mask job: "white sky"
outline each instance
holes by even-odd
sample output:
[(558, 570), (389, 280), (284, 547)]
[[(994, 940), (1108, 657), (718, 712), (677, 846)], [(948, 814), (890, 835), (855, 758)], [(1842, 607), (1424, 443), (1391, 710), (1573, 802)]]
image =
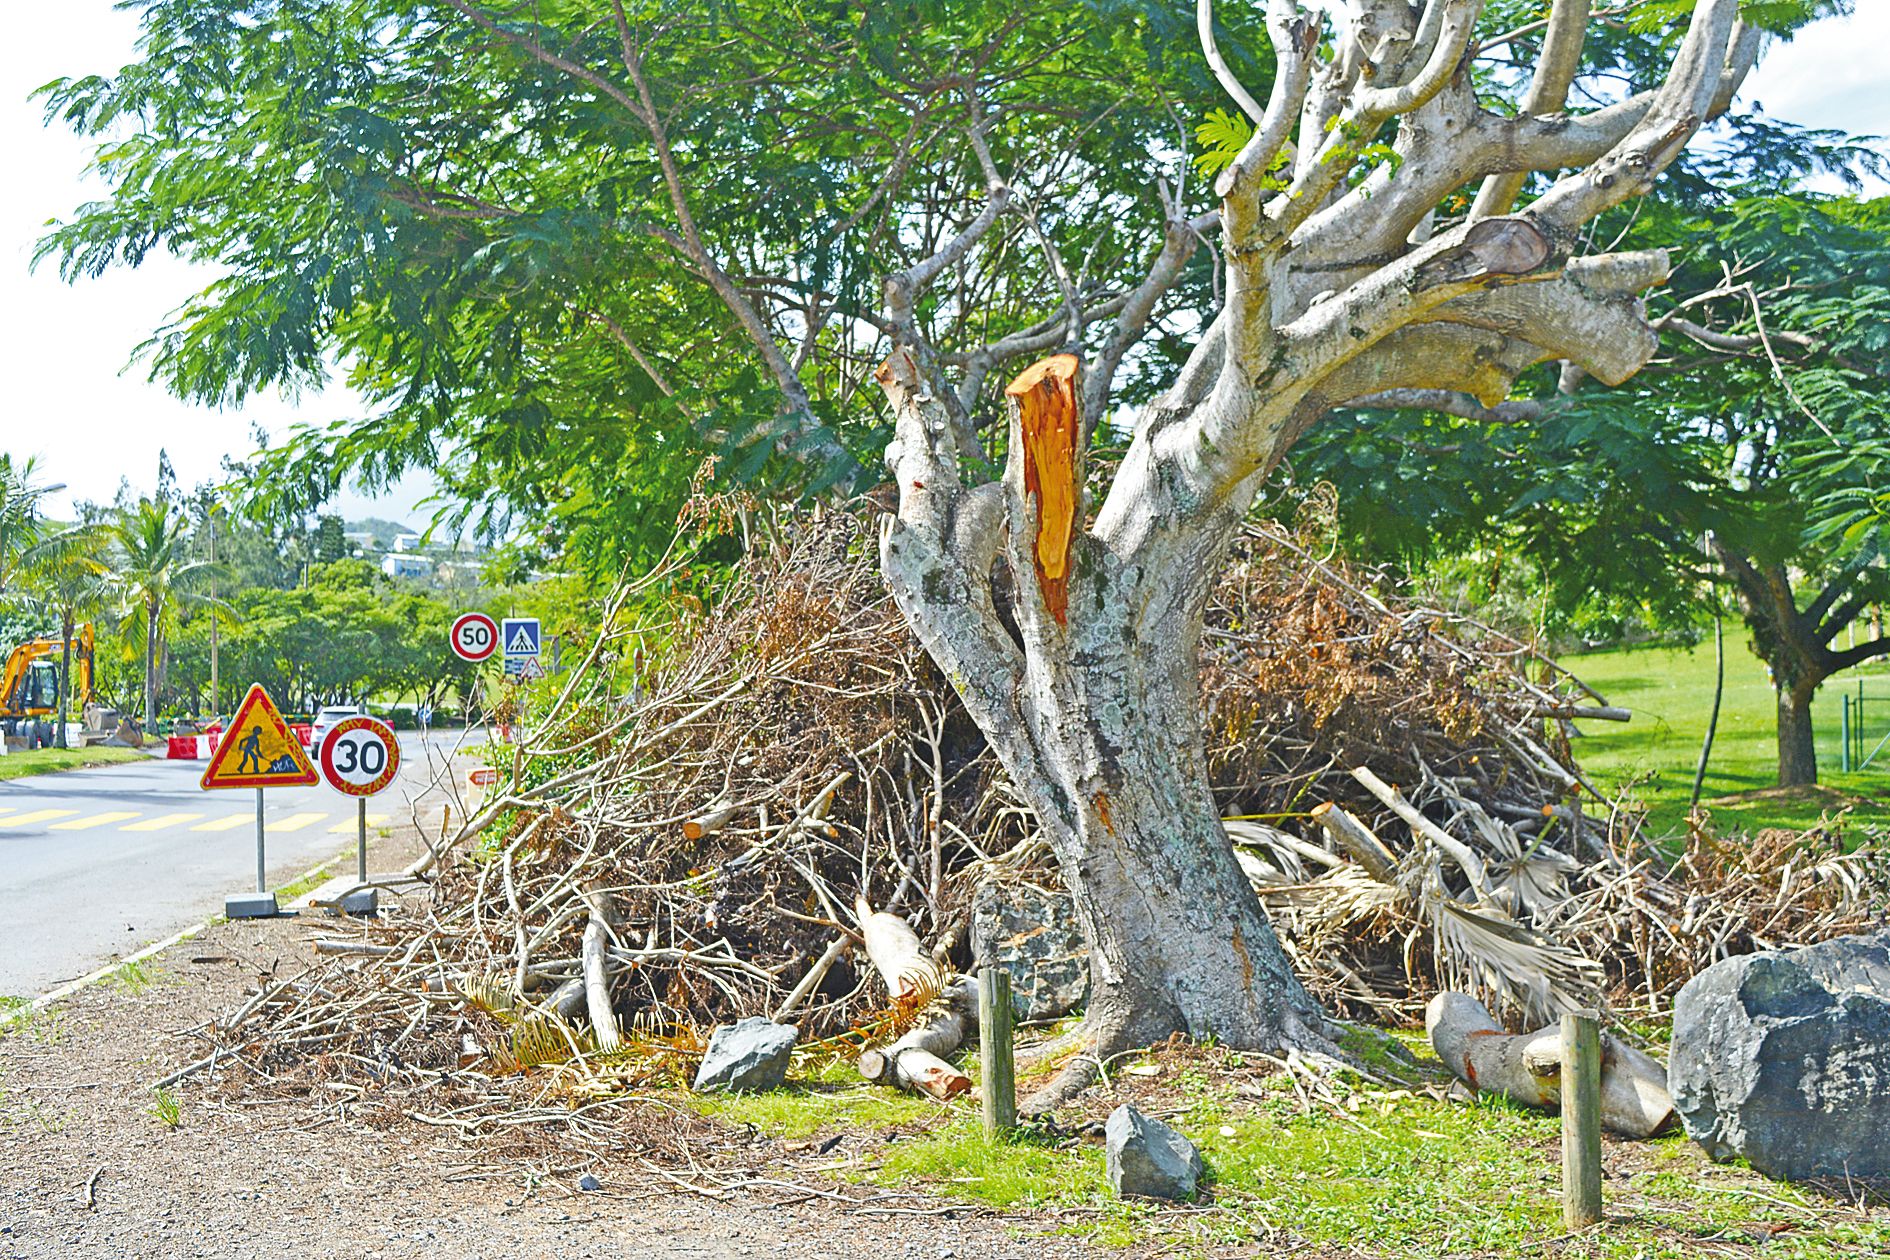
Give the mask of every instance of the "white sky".
[[(203, 282), (203, 274), (167, 256), (155, 256), (140, 268), (66, 286), (49, 264), (30, 274), (31, 248), (49, 220), (102, 193), (99, 185), (81, 179), (87, 150), (67, 129), (45, 129), (31, 91), (58, 75), (109, 72), (132, 58), (136, 15), (114, 10), (110, 0), (13, 5), (7, 40), (0, 41), (0, 143), (10, 177), (0, 191), (0, 377), (6, 384), (0, 407), (0, 450), (39, 457), (42, 478), (68, 487), (49, 506), (61, 513), (73, 498), (108, 500), (123, 477), (145, 492), (154, 484), (159, 448), (166, 449), (185, 487), (213, 478), (225, 454), (248, 455), (255, 422), (279, 437), (296, 421), (319, 422), (359, 414), (358, 402), (339, 386), (295, 403), (271, 396), (253, 400), (240, 409), (216, 410), (181, 403), (147, 380), (144, 366), (130, 362), (134, 349)], [(1742, 95), (1783, 120), (1863, 134), (1890, 135), (1890, 91), (1881, 51), (1890, 46), (1890, 2), (1861, 0), (1857, 15), (1826, 20), (1766, 54)], [(377, 504), (350, 493), (338, 506), (351, 518), (371, 513), (419, 523), (427, 513), (414, 505), (431, 490), (423, 478), (413, 478)]]

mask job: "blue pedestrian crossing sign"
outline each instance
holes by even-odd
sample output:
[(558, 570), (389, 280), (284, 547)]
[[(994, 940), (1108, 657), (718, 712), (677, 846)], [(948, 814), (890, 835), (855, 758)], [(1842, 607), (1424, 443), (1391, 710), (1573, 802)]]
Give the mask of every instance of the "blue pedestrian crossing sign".
[(540, 621), (536, 618), (507, 618), (502, 621), (500, 639), (506, 663), (506, 673), (517, 674), (525, 671), (514, 666), (514, 662), (536, 661), (541, 653), (542, 638)]
[(541, 650), (541, 628), (539, 618), (507, 618), (502, 621), (501, 636), (504, 655), (508, 657), (537, 657)]

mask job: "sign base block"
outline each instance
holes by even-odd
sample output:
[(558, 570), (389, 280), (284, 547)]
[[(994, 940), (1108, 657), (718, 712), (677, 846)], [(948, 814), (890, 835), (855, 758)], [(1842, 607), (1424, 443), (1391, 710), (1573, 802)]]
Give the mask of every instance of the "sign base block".
[(225, 917), (233, 920), (240, 919), (277, 917), (280, 913), (274, 893), (246, 893), (226, 896)]
[(378, 894), (376, 889), (369, 888), (358, 890), (343, 896), (337, 904), (338, 912), (345, 915), (372, 916), (378, 913)]

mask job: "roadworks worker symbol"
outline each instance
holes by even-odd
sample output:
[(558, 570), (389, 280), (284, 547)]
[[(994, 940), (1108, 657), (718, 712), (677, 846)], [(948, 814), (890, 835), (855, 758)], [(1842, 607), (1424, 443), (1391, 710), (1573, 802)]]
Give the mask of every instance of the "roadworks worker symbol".
[(201, 780), (202, 789), (259, 788), (311, 785), (320, 781), (318, 771), (260, 684), (252, 686), (224, 735), (220, 739)]

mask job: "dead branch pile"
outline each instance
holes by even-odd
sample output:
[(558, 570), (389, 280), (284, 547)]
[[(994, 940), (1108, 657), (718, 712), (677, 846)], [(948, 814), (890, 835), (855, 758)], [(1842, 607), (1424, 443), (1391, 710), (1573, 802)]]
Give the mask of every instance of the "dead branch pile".
[[(812, 1052), (851, 1050), (910, 1024), (913, 1002), (891, 1008), (856, 950), (855, 899), (902, 914), (937, 950), (940, 976), (966, 964), (969, 897), (981, 879), (1056, 881), (1046, 849), (975, 729), (906, 629), (877, 577), (871, 522), (829, 513), (747, 561), (712, 607), (648, 598), (676, 575), (666, 567), (617, 599), (590, 657), (533, 707), (542, 716), (511, 755), (507, 780), (450, 844), (424, 907), (327, 940), (323, 965), (265, 991), (215, 1031), (218, 1048), (269, 1074), (306, 1070), (445, 1073), (467, 1097), (498, 1098), (497, 1077), (540, 1066), (553, 1094), (593, 1096), (683, 1069), (707, 1026), (750, 1013), (797, 1021)], [(1742, 849), (1698, 839), (1671, 871), (1642, 843), (1632, 819), (1585, 791), (1563, 735), (1566, 719), (1608, 715), (1603, 702), (1521, 644), (1475, 624), (1380, 594), (1342, 563), (1316, 560), (1289, 533), (1256, 527), (1244, 536), (1219, 589), (1204, 651), (1210, 761), (1232, 834), (1303, 975), (1337, 1009), (1410, 1020), (1438, 988), (1466, 989), (1520, 1019), (1603, 994), (1659, 1007), (1685, 978), (1723, 954), (1848, 930), (1884, 906), (1881, 859), (1817, 851), (1796, 837)], [(632, 594), (660, 613), (627, 617)]]

